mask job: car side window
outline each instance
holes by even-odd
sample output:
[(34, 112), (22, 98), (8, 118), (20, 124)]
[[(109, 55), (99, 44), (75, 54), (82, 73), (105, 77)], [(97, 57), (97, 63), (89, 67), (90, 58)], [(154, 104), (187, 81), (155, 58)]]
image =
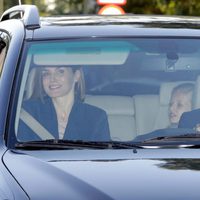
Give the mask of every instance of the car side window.
[(0, 76), (1, 78), (2, 69), (3, 71), (3, 66), (7, 51), (8, 45), (8, 40), (9, 42), (8, 35), (6, 33), (2, 32), (0, 32)]

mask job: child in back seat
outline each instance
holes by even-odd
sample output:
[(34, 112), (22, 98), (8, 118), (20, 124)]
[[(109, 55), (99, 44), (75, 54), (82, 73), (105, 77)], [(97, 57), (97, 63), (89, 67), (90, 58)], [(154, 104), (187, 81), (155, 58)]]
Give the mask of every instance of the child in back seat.
[(170, 101), (169, 110), (169, 119), (170, 123), (169, 127), (172, 128), (177, 128), (181, 115), (185, 112), (191, 111), (192, 109), (192, 99), (194, 87), (194, 84), (190, 83), (184, 83), (175, 87), (172, 92)]

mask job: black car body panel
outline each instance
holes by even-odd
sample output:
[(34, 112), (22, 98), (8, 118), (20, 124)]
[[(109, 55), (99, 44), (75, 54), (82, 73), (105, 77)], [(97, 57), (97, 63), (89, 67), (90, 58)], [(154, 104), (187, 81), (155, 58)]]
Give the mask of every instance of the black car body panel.
[(199, 199), (198, 187), (200, 178), (199, 169), (199, 150), (182, 149), (182, 156), (178, 155), (176, 150), (145, 149), (147, 150), (139, 150), (135, 155), (132, 150), (103, 150), (82, 150), (81, 152), (63, 151), (62, 154), (58, 151), (48, 152), (21, 152), (8, 152), (4, 155), (3, 159), (7, 167), (16, 178), (25, 191), (29, 194), (31, 199), (46, 198), (56, 199), (54, 198), (65, 199), (67, 197), (73, 199), (91, 199), (95, 198), (102, 199), (161, 199)]
[[(172, 200), (183, 199), (199, 200), (200, 168), (199, 132), (190, 127), (191, 129), (179, 129), (179, 136), (172, 130), (172, 135), (159, 135), (160, 129), (155, 125), (155, 129), (159, 131), (156, 137), (148, 138), (148, 133), (154, 130), (141, 132), (142, 128), (152, 120), (153, 114), (147, 120), (148, 112), (154, 113), (154, 103), (163, 105), (160, 89), (165, 82), (191, 82), (196, 84), (195, 89), (197, 92), (200, 72), (199, 65), (200, 51), (198, 45), (200, 37), (200, 21), (198, 17), (123, 15), (125, 16), (80, 16), (46, 17), (40, 19), (40, 23), (31, 27), (26, 27), (22, 19), (8, 19), (0, 22), (0, 41), (6, 43), (6, 54), (3, 62), (0, 81), (0, 199), (15, 199), (19, 200), (32, 199), (120, 199), (135, 199), (139, 200), (154, 199)], [(51, 61), (55, 65), (68, 66), (68, 62), (76, 67), (83, 67), (86, 79), (87, 95), (98, 99), (97, 103), (103, 103), (103, 108), (109, 116), (111, 131), (121, 133), (113, 136), (112, 141), (92, 143), (84, 143), (84, 141), (75, 141), (76, 146), (71, 140), (61, 144), (56, 140), (43, 140), (38, 145), (36, 141), (20, 141), (18, 137), (18, 130), (20, 111), (27, 91), (33, 87), (26, 87), (31, 69), (43, 64), (46, 68)], [(147, 135), (146, 140), (134, 143), (134, 138), (143, 134)], [(131, 137), (126, 139), (127, 130), (136, 127), (135, 132), (130, 132)], [(63, 45), (66, 45), (69, 57), (63, 56)], [(139, 117), (135, 124), (130, 121), (138, 115)], [(58, 55), (58, 59), (54, 59), (54, 49)], [(116, 114), (120, 114), (115, 122), (113, 119)], [(155, 120), (162, 119), (162, 112)], [(147, 105), (153, 106), (149, 110), (145, 110)], [(166, 113), (169, 105), (164, 104)], [(121, 118), (125, 119), (125, 123), (121, 123)], [(140, 116), (144, 117), (143, 121), (139, 120)], [(68, 43), (73, 44), (75, 48), (71, 47)], [(49, 48), (56, 45), (57, 49)], [(44, 60), (44, 55), (50, 58)], [(164, 127), (167, 133), (169, 127)], [(158, 67), (153, 66), (157, 61)], [(90, 50), (91, 45), (95, 52)], [(34, 51), (36, 45), (38, 52)], [(114, 45), (109, 48), (109, 43)], [(123, 44), (124, 49), (118, 44)], [(195, 93), (194, 98), (199, 95)], [(147, 139), (153, 139), (153, 142)]]

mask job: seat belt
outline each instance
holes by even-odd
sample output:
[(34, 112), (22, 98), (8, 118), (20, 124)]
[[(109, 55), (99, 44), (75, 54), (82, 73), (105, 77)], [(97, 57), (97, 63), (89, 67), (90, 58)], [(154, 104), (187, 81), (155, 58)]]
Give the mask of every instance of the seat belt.
[(55, 139), (51, 133), (38, 122), (35, 118), (22, 108), (21, 107), (20, 115), (20, 119), (30, 128), (42, 139), (45, 140), (51, 139)]

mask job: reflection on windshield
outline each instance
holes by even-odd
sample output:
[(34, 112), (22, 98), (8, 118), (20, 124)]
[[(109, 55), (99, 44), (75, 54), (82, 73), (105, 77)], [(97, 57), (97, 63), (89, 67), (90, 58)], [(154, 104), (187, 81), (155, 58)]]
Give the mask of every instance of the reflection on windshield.
[(195, 170), (199, 171), (200, 169), (200, 160), (198, 159), (170, 159), (166, 160), (161, 160), (165, 162), (161, 164), (159, 164), (157, 165), (161, 168), (163, 168), (171, 170)]
[(102, 39), (101, 38), (90, 40), (78, 40), (74, 41), (73, 39), (60, 41), (27, 43), (25, 48), (27, 52), (23, 59), (25, 69), (23, 75), (18, 99), (16, 119), (15, 122), (17, 140), (22, 141), (37, 141), (51, 139), (93, 141), (118, 141), (123, 142), (132, 141), (136, 138), (149, 136), (149, 133), (158, 131), (156, 137), (161, 137), (159, 130), (170, 129), (171, 136), (177, 135), (177, 131), (190, 130), (190, 132), (183, 132), (178, 134), (191, 134), (193, 129), (198, 126), (200, 117), (200, 103), (199, 96), (200, 70), (199, 66), (200, 60), (200, 41), (196, 39), (156, 38), (138, 38)]

